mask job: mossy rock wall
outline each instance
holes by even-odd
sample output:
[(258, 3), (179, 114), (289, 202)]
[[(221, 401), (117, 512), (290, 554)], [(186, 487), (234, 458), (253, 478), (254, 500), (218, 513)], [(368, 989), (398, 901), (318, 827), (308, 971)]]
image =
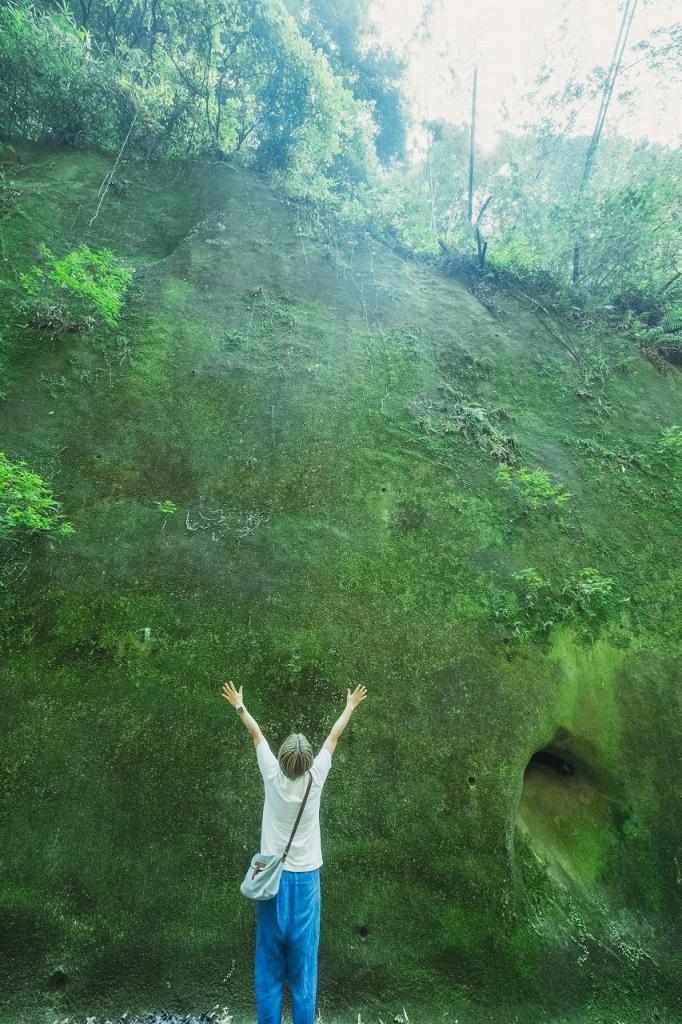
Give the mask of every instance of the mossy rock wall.
[[(406, 1005), (411, 1019), (434, 1020), (459, 1000), (560, 1014), (604, 1007), (633, 1023), (645, 1004), (677, 1020), (681, 877), (680, 657), (682, 558), (680, 458), (659, 444), (663, 430), (682, 421), (680, 373), (663, 374), (631, 353), (624, 340), (541, 322), (531, 304), (501, 293), (486, 309), (464, 284), (404, 260), (365, 236), (335, 233), (243, 171), (226, 165), (124, 165), (93, 221), (110, 157), (16, 144), (3, 165), (12, 187), (2, 206), (2, 312), (8, 374), (0, 447), (48, 478), (77, 532), (58, 541), (40, 537), (5, 545), (1, 573), (3, 668), (1, 913), (3, 1022), (168, 1006), (251, 1011), (254, 910), (237, 888), (258, 841), (262, 790), (252, 746), (219, 691), (226, 678), (235, 679), (274, 749), (291, 729), (304, 731), (318, 749), (343, 705), (347, 685), (362, 680), (371, 694), (340, 742), (323, 800), (323, 936), (320, 957), (320, 1000), (326, 1011)], [(41, 241), (60, 254), (81, 244), (110, 248), (137, 272), (119, 328), (57, 336), (21, 321), (18, 273), (38, 260)], [(567, 500), (547, 499), (518, 478), (518, 468), (543, 469)], [(596, 570), (597, 594), (580, 585), (584, 569)], [(545, 581), (537, 594), (527, 584), (530, 567)]]

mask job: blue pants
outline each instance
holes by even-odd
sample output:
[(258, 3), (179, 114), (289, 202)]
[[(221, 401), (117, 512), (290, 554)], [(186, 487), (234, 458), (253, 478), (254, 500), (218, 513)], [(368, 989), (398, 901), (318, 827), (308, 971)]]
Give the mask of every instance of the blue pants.
[(258, 1024), (280, 1024), (285, 980), (288, 984), (292, 1003), (292, 1024), (314, 1024), (317, 982), (317, 962), (320, 928), (320, 868), (311, 871), (297, 872), (283, 870), (277, 895), (273, 899), (257, 902), (257, 917), (255, 967), (255, 983)]

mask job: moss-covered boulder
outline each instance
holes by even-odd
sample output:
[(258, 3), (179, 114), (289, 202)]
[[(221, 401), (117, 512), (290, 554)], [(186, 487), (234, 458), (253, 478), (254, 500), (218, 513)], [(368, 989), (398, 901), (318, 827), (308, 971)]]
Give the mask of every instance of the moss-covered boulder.
[[(411, 1021), (491, 1019), (502, 1021), (677, 1020), (682, 873), (680, 704), (682, 567), (681, 400), (680, 372), (660, 373), (615, 337), (538, 317), (533, 304), (508, 293), (483, 306), (464, 284), (404, 260), (371, 239), (323, 227), (245, 172), (227, 165), (126, 165), (124, 190), (99, 191), (112, 162), (102, 155), (18, 145), (6, 157), (1, 215), (4, 390), (1, 449), (46, 479), (76, 532), (64, 537), (22, 535), (3, 543), (0, 583), (2, 663), (1, 1021), (13, 1022), (168, 1006), (201, 1009), (227, 1004), (244, 1022), (252, 1017), (253, 906), (239, 895), (238, 884), (258, 841), (262, 793), (252, 746), (220, 692), (224, 679), (235, 679), (273, 747), (295, 728), (319, 746), (341, 708), (348, 683), (362, 680), (371, 694), (340, 743), (323, 801), (323, 933), (320, 958), (320, 1004), (324, 1019), (374, 1019), (405, 1006)], [(34, 318), (19, 275), (39, 263), (41, 242), (58, 258), (83, 246), (110, 250), (134, 275), (120, 320), (68, 331), (68, 318)]]

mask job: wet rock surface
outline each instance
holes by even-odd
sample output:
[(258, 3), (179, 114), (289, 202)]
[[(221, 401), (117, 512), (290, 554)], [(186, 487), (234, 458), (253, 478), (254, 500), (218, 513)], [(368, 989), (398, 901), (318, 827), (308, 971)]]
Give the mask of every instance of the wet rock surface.
[[(19, 272), (32, 267), (44, 242), (60, 255), (82, 244), (111, 250), (137, 270), (129, 301), (114, 334), (80, 332), (46, 344), (44, 332), (24, 327), (0, 421), (3, 450), (48, 478), (76, 532), (60, 540), (13, 547), (0, 562), (2, 886), (0, 890), (0, 1024), (39, 1024), (104, 1008), (230, 1003), (237, 1023), (252, 1021), (253, 912), (237, 889), (259, 836), (263, 789), (251, 745), (219, 691), (233, 677), (273, 748), (292, 730), (305, 732), (319, 750), (353, 680), (367, 684), (372, 702), (343, 737), (321, 809), (324, 854), (319, 993), (324, 1023), (356, 1005), (411, 1006), (438, 1004), (441, 1021), (455, 997), (523, 1000), (536, 1007), (520, 1021), (604, 1019), (641, 1024), (643, 1001), (679, 1002), (681, 907), (679, 833), (682, 785), (678, 708), (682, 642), (682, 478), (661, 438), (681, 416), (682, 378), (638, 360), (605, 375), (606, 403), (577, 395), (583, 377), (570, 356), (519, 301), (500, 293), (493, 304), (370, 238), (327, 237), (252, 174), (222, 166), (136, 166), (122, 212), (89, 223), (110, 160), (103, 154), (17, 145), (6, 173), (21, 191), (21, 208), (2, 217), (3, 246)], [(3, 308), (21, 297), (17, 282), (3, 281)]]

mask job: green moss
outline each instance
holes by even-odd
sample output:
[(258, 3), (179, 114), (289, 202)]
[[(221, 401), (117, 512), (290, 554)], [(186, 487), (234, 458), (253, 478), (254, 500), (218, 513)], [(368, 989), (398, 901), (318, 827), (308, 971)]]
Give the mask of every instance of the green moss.
[[(657, 959), (648, 989), (670, 985), (669, 939), (677, 917), (673, 824), (679, 815), (675, 722), (682, 589), (679, 481), (656, 446), (679, 406), (679, 380), (642, 364), (603, 383), (612, 414), (598, 417), (575, 393), (580, 381), (531, 313), (508, 300), (507, 315), (495, 321), (458, 282), (437, 278), (366, 239), (335, 264), (313, 239), (303, 257), (292, 211), (257, 181), (231, 168), (130, 167), (131, 187), (112, 218), (100, 214), (86, 243), (110, 248), (138, 269), (115, 339), (96, 334), (51, 347), (12, 318), (18, 282), (3, 283), (12, 387), (2, 409), (5, 450), (46, 472), (76, 532), (57, 547), (18, 546), (3, 563), (0, 630), (10, 658), (4, 670), (3, 816), (11, 841), (4, 853), (6, 932), (22, 983), (3, 978), (3, 999), (38, 1018), (49, 998), (31, 975), (35, 948), (45, 974), (65, 960), (70, 980), (56, 1017), (178, 1002), (251, 1007), (253, 909), (238, 895), (238, 881), (258, 835), (262, 794), (252, 749), (219, 695), (224, 677), (243, 682), (251, 708), (273, 745), (296, 727), (320, 746), (353, 679), (368, 684), (371, 698), (340, 744), (322, 807), (324, 848), (321, 994), (325, 1007), (373, 1008), (384, 1020), (399, 997), (415, 1020), (438, 1019), (459, 1002), (473, 1014), (472, 999), (519, 993), (519, 1020), (535, 1021), (547, 990), (557, 1023), (568, 1005), (617, 1006), (618, 985), (635, 984), (645, 955)], [(41, 241), (63, 252), (84, 240), (76, 209), (91, 207), (107, 166), (103, 157), (30, 147), (14, 171), (23, 209), (2, 222), (21, 271), (33, 265)], [(496, 613), (527, 566), (557, 585), (593, 565), (618, 600), (595, 624), (584, 606), (540, 644), (506, 645)], [(525, 508), (498, 478), (500, 436), (522, 466), (541, 466), (569, 500), (558, 515)], [(569, 792), (553, 777), (523, 780), (531, 755), (553, 743), (575, 754), (582, 782)], [(437, 422), (419, 422), (440, 401)], [(159, 501), (177, 509), (162, 520)], [(64, 385), (40, 387), (41, 374)]]

